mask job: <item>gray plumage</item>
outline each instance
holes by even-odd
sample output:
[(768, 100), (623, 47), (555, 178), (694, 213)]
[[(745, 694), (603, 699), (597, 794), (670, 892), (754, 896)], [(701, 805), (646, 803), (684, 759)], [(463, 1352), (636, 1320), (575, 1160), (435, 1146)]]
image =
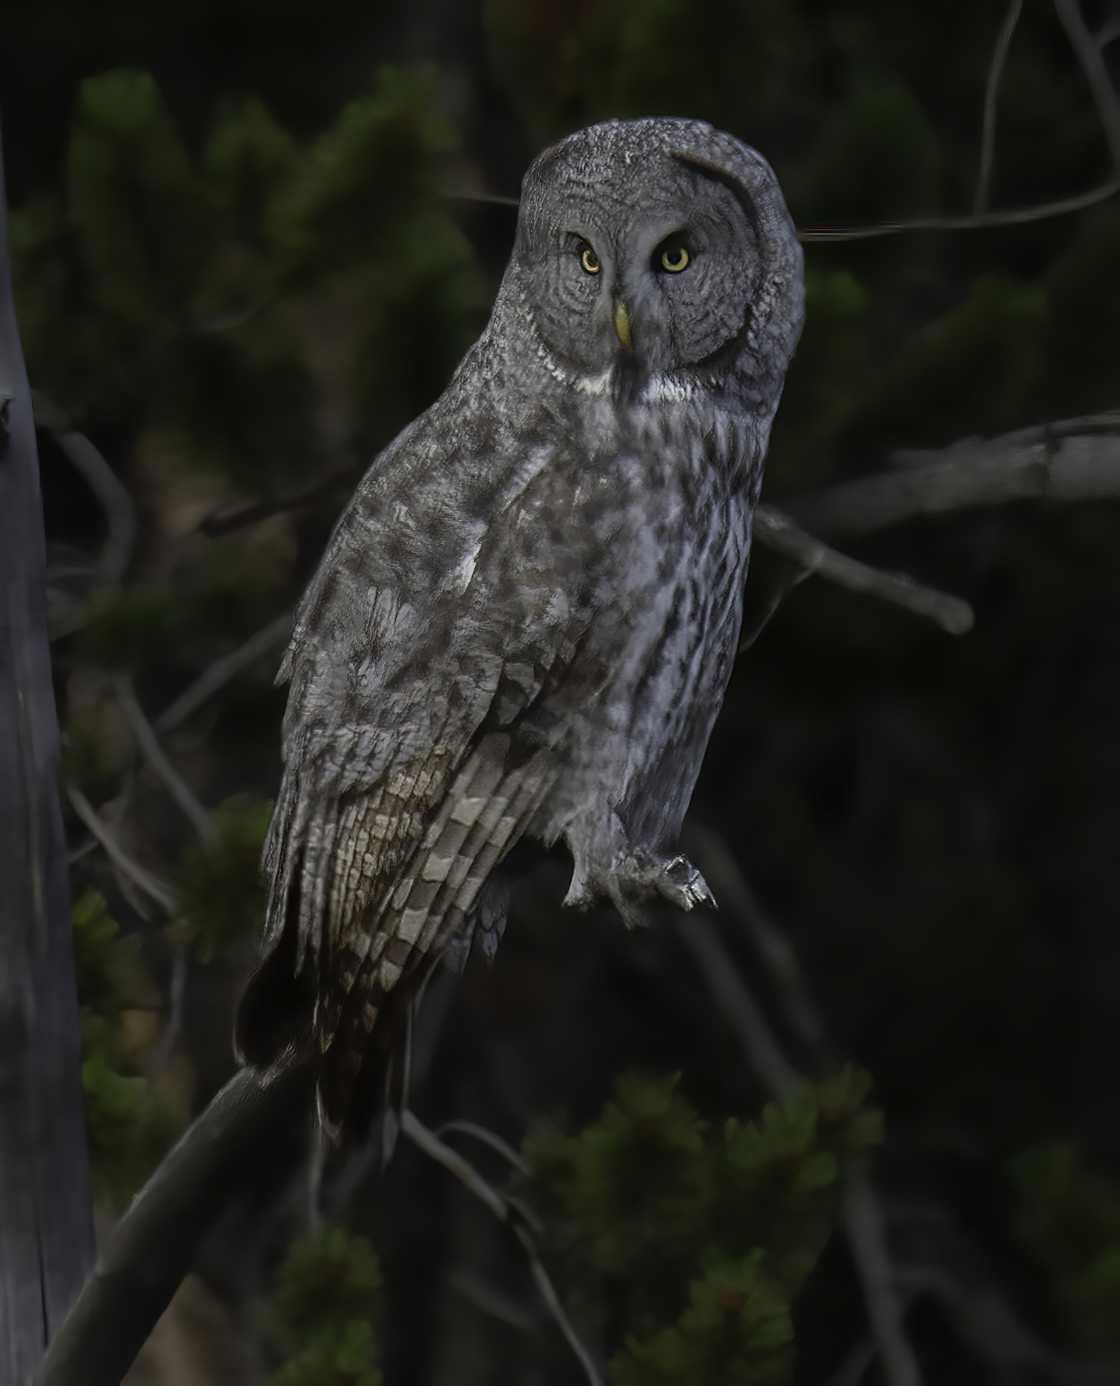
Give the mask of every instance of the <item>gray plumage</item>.
[(709, 895), (701, 876), (673, 849), (734, 660), (762, 457), (802, 318), (801, 250), (770, 167), (754, 150), (698, 121), (653, 119), (597, 125), (562, 140), (538, 157), (525, 177), (516, 242), (489, 324), (438, 401), (377, 457), (340, 520), (301, 606), (280, 677), (292, 680), (283, 734), (284, 776), (264, 856), (272, 880), (263, 965), (243, 1003), (238, 1039), (243, 1055), (260, 1062), (280, 1042), (269, 1012), (278, 986), (316, 1038), (321, 1113), (332, 1130), (346, 1117), (359, 1076), (394, 1011), (444, 949), (461, 961), (477, 928), (491, 953), (505, 917), (497, 866), (522, 835), (568, 845), (575, 866), (565, 903), (582, 906), (606, 897), (633, 923), (642, 900), (660, 894), (687, 910)]

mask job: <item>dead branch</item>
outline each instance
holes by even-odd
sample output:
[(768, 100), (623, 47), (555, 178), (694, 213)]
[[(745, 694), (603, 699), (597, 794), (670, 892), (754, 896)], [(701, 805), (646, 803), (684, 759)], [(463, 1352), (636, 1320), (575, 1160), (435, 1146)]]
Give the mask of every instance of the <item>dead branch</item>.
[(849, 589), (877, 597), (932, 620), (948, 633), (962, 635), (972, 628), (975, 619), (967, 601), (925, 586), (906, 575), (885, 572), (842, 554), (816, 539), (787, 516), (770, 506), (760, 504), (755, 511), (754, 532), (759, 542), (797, 564), (805, 577), (814, 573)]
[(236, 1193), (255, 1176), (257, 1163), (281, 1131), (311, 1120), (311, 1067), (308, 1057), (290, 1052), (286, 1059), (268, 1071), (246, 1067), (232, 1078), (175, 1145), (121, 1219), (67, 1319), (53, 1339), (33, 1379), (33, 1386), (117, 1386), (191, 1265), (200, 1241)]
[(400, 1131), (427, 1155), (449, 1171), (486, 1205), (497, 1219), (508, 1224), (525, 1251), (533, 1279), (543, 1300), (579, 1362), (591, 1386), (603, 1386), (602, 1377), (590, 1354), (571, 1325), (546, 1269), (542, 1263), (528, 1228), (524, 1224), (524, 1209), (488, 1183), (472, 1165), (420, 1122), (410, 1109), (401, 1112)]
[(984, 99), (980, 163), (973, 205), (974, 216), (983, 214), (987, 204), (994, 151), (998, 94), (999, 86), (1011, 42), (1022, 11), (1022, 0), (1010, 0), (1008, 10), (997, 37), (988, 74)]
[(857, 537), (918, 517), (1021, 500), (1074, 501), (1120, 497), (1120, 410), (1025, 428), (991, 439), (967, 438), (941, 450), (896, 452), (892, 457), (895, 469), (784, 500), (783, 509), (809, 530), (831, 536)]
[(251, 636), (234, 651), (215, 660), (165, 710), (155, 721), (155, 730), (165, 733), (177, 728), (238, 674), (255, 663), (275, 647), (290, 636), (292, 627), (292, 613), (285, 613)]
[(121, 847), (84, 794), (75, 785), (66, 785), (66, 793), (72, 806), (83, 823), (102, 846), (115, 867), (131, 880), (141, 890), (169, 914), (174, 912), (174, 895), (169, 886), (157, 876), (135, 861)]

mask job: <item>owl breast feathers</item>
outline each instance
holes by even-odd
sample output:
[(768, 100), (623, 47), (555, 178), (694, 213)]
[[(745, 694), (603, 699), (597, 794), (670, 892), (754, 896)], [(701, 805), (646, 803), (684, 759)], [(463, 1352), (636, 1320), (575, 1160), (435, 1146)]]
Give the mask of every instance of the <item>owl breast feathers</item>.
[(464, 955), (473, 934), (490, 950), (504, 921), (499, 865), (520, 837), (566, 843), (575, 864), (565, 903), (582, 906), (604, 897), (635, 923), (643, 900), (660, 895), (687, 909), (709, 897), (703, 878), (673, 849), (732, 666), (763, 454), (802, 316), (801, 250), (771, 169), (755, 151), (699, 122), (656, 119), (591, 126), (543, 152), (525, 176), (516, 243), (488, 325), (439, 400), (376, 459), (340, 520), (300, 608), (281, 676), (292, 681), (283, 734), (284, 774), (264, 856), (271, 883), (264, 958), (241, 1003), (237, 1038), (242, 1059), (265, 1064), (290, 1042), (314, 1044), (322, 1119), (332, 1133), (357, 1112), (384, 1062), (397, 1017), (436, 958)]

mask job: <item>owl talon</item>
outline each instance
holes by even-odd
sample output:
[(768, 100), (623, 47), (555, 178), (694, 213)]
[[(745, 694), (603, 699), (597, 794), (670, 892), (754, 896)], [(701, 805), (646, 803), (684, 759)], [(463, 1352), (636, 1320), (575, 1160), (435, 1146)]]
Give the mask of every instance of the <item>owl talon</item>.
[(659, 895), (686, 912), (702, 904), (715, 908), (715, 899), (705, 879), (683, 854), (666, 860), (639, 848), (632, 852), (616, 854), (607, 868), (585, 865), (574, 872), (570, 888), (563, 902), (566, 906), (586, 909), (598, 898), (606, 897), (614, 904), (627, 926), (633, 928), (649, 924), (647, 912), (641, 908), (642, 902)]
[(698, 906), (707, 905), (713, 908), (718, 908), (710, 887), (702, 875), (685, 856), (679, 855), (662, 865), (657, 887), (662, 895), (683, 910), (689, 911)]

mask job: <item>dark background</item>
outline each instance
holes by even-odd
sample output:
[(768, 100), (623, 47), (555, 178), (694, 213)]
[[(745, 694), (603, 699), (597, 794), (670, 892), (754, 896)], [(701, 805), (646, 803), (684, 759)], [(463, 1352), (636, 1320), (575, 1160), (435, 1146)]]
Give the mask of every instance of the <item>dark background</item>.
[[(756, 145), (773, 163), (799, 227), (850, 226), (972, 210), (985, 86), (1004, 7), (991, 3), (686, 3), (682, 0), (503, 0), (398, 6), (319, 0), (83, 4), (24, 0), (4, 15), (0, 95), (21, 330), (31, 381), (95, 443), (133, 497), (140, 527), (122, 583), (98, 582), (107, 519), (48, 428), (40, 436), (65, 767), (135, 858), (173, 886), (171, 921), (93, 849), (74, 860), (73, 897), (97, 889), (134, 952), (79, 943), (93, 1152), (104, 1218), (133, 1190), (165, 1140), (232, 1072), (228, 1023), (260, 913), (254, 863), (279, 774), (278, 644), (163, 740), (172, 763), (220, 828), (201, 840), (141, 756), (119, 692), (123, 672), (152, 720), (204, 669), (295, 603), (352, 483), (378, 447), (432, 400), (482, 324), (511, 244), (516, 210), (478, 197), (515, 195), (529, 158), (560, 133), (609, 115), (698, 115)], [(1120, 523), (1114, 501), (1024, 502), (908, 522), (848, 546), (858, 557), (968, 598), (977, 627), (957, 640), (912, 615), (813, 578), (795, 589), (738, 665), (693, 804), (694, 823), (719, 836), (801, 962), (834, 1058), (866, 1067), (887, 1129), (876, 1171), (895, 1239), (968, 1286), (985, 1285), (1061, 1361), (1120, 1353), (1120, 879), (1120, 637)], [(807, 324), (774, 433), (764, 497), (772, 503), (887, 466), (892, 449), (932, 447), (1119, 405), (1120, 202), (1011, 227), (927, 231), (806, 248)], [(756, 1114), (766, 1098), (668, 922), (631, 936), (611, 914), (560, 915), (564, 865), (526, 858), (523, 890), (497, 961), (433, 995), (415, 1101), (428, 1122), (470, 1116), (518, 1145), (529, 1121), (562, 1108), (575, 1125), (594, 1118), (623, 1069), (680, 1070), (682, 1090), (709, 1119)], [(403, 1149), (384, 1180), (363, 1183), (346, 1215), (377, 1244), (388, 1285), (383, 1359), (388, 1383), (575, 1380), (559, 1339), (547, 1351), (455, 1289), (463, 1266), (532, 1300), (517, 1253), (440, 1171)], [(1082, 71), (1051, 7), (1027, 0), (1001, 79), (990, 207), (1036, 205), (1092, 188), (1108, 177), (1109, 151)], [(175, 1344), (136, 1369), (150, 1382), (256, 1380), (250, 1310), (292, 1221), (279, 1159), (254, 1208), (212, 1238)], [(863, 1311), (843, 1238), (834, 1238), (796, 1306), (799, 1381), (827, 1382), (862, 1333)], [(918, 1296), (908, 1322), (931, 1382), (1049, 1379), (1039, 1364), (1008, 1377), (956, 1330), (944, 1298)], [(743, 936), (725, 919), (726, 944), (796, 1062), (810, 1066)], [(181, 1028), (148, 1099), (143, 1091), (177, 969), (186, 986)], [(789, 573), (760, 551), (747, 594), (757, 615)], [(1116, 17), (1087, 5), (1091, 29)]]

